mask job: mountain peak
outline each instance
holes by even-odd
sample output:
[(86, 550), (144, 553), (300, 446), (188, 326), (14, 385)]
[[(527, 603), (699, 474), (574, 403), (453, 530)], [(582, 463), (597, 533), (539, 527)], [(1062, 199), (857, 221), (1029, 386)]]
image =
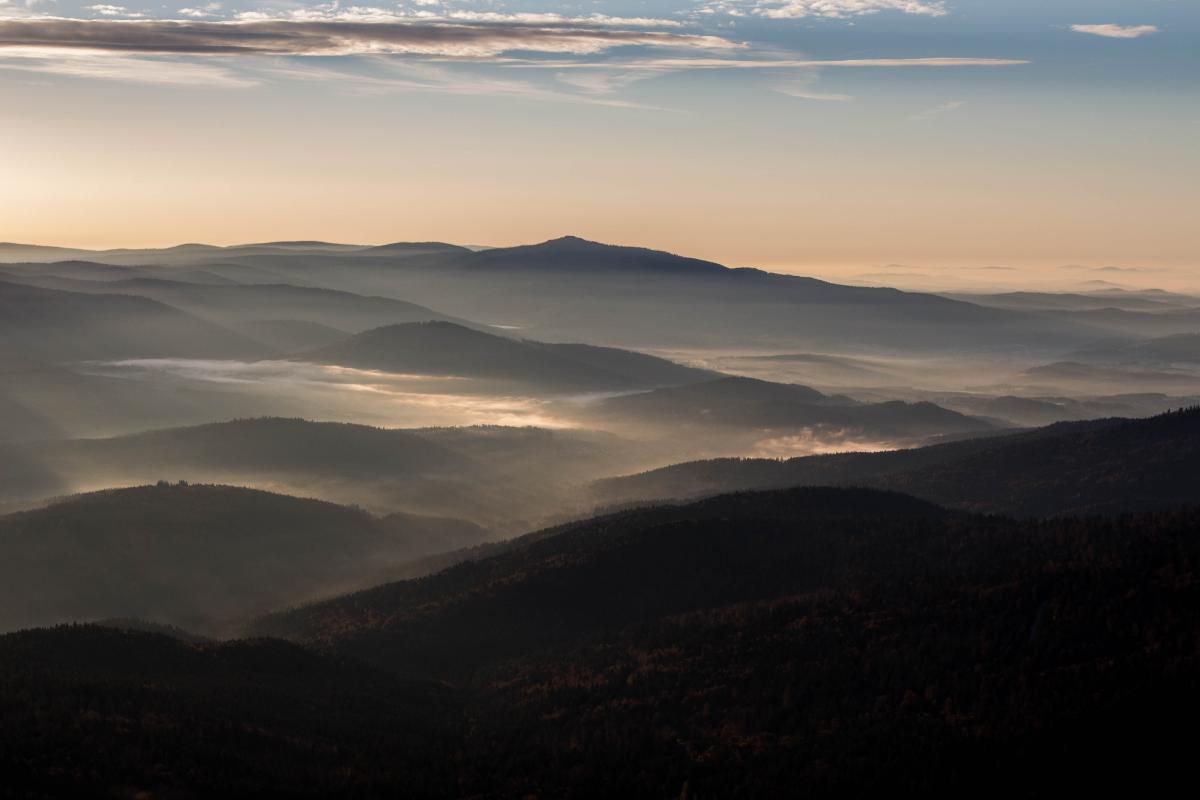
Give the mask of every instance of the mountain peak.
[(565, 235), (528, 246), (538, 248), (571, 249), (584, 249), (607, 250), (624, 249), (619, 245), (614, 245), (586, 239), (573, 235)]
[(492, 269), (509, 269), (551, 271), (569, 270), (573, 272), (588, 271), (615, 273), (627, 273), (724, 274), (730, 270), (722, 265), (652, 249), (591, 241), (574, 235), (567, 235), (535, 244), (487, 250), (473, 254), (467, 264), (474, 266), (485, 266)]

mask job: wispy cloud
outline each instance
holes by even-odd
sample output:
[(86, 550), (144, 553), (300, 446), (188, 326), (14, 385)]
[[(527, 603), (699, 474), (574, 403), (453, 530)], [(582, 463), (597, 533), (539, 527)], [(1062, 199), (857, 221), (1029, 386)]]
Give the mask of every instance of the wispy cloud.
[(1124, 26), (1116, 24), (1077, 24), (1069, 26), (1072, 31), (1109, 38), (1132, 39), (1159, 32), (1158, 26), (1148, 25)]
[(394, 9), (371, 6), (343, 6), (337, 0), (327, 3), (297, 7), (270, 8), (239, 12), (233, 15), (237, 21), (289, 20), (294, 21), (391, 22), (397, 23), (422, 22), (509, 24), (561, 27), (679, 28), (684, 24), (678, 20), (644, 17), (625, 17), (595, 13), (581, 16), (572, 16), (554, 12), (505, 12), (444, 9), (430, 10), (442, 4), (436, 1), (420, 3), (417, 9)]
[(556, 13), (541, 13), (521, 12), (511, 13), (464, 11), (451, 11), (442, 13), (418, 11), (410, 16), (418, 19), (469, 22), (512, 23), (536, 25), (600, 26), (644, 27), (651, 28), (675, 28), (682, 27), (683, 23), (677, 20), (642, 17), (626, 17), (597, 14), (582, 16), (568, 16)]
[(651, 107), (614, 98), (590, 96), (548, 89), (528, 82), (481, 74), (469, 69), (470, 65), (433, 63), (426, 61), (398, 61), (377, 56), (366, 56), (361, 59), (370, 72), (330, 67), (310, 60), (288, 59), (274, 59), (270, 64), (259, 67), (256, 74), (271, 78), (308, 81), (336, 85), (340, 90), (364, 94), (384, 94), (412, 92), (516, 98), (614, 107), (647, 109)]
[(125, 6), (106, 4), (87, 5), (87, 9), (104, 16), (140, 18), (145, 16), (145, 13), (132, 11)]
[(961, 100), (957, 100), (944, 103), (939, 105), (919, 112), (908, 117), (912, 121), (924, 121), (936, 118), (959, 109), (967, 103)]
[(9, 18), (18, 18), (43, 15), (39, 8), (53, 4), (54, 0), (0, 0), (0, 19)]
[(738, 45), (722, 37), (595, 26), (571, 27), (468, 23), (464, 24), (277, 20), (230, 22), (88, 20), (39, 18), (33, 19), (0, 20), (0, 47), (33, 47), (135, 53), (213, 55), (246, 54), (325, 56), (364, 54), (404, 54), (468, 58), (493, 56), (514, 51), (583, 55), (595, 54), (626, 45), (676, 48), (729, 49)]
[(705, 10), (710, 13), (723, 13), (735, 16), (750, 14), (773, 19), (798, 19), (816, 17), (835, 19), (845, 19), (888, 11), (936, 17), (947, 14), (945, 3), (940, 0), (717, 0), (706, 5)]
[(848, 94), (828, 93), (820, 93), (794, 87), (784, 86), (775, 86), (774, 90), (780, 93), (794, 98), (817, 101), (834, 102), (848, 102), (853, 100), (853, 96)]
[(185, 17), (192, 18), (208, 18), (217, 16), (223, 7), (221, 2), (214, 2), (192, 7), (186, 7), (179, 9), (179, 14)]
[(785, 82), (778, 83), (772, 86), (773, 90), (784, 95), (798, 99), (825, 102), (848, 102), (854, 99), (851, 95), (838, 93), (827, 93), (815, 91), (812, 87), (817, 79), (817, 75), (814, 73), (801, 76)]
[(645, 71), (597, 68), (591, 69), (559, 72), (555, 77), (558, 81), (591, 94), (607, 94), (614, 93), (634, 83), (654, 76), (655, 74)]
[(209, 62), (201, 63), (186, 60), (140, 57), (96, 51), (66, 51), (43, 48), (0, 48), (0, 69), (150, 85), (169, 85), (234, 89), (250, 87), (259, 83), (256, 79), (234, 71), (223, 65)]
[[(757, 70), (823, 68), (883, 68), (928, 67), (940, 68), (957, 67), (990, 67), (1024, 65), (1031, 62), (1023, 59), (953, 57), (884, 58), (819, 60), (815, 59), (742, 59), (699, 57), (684, 58), (654, 58), (607, 63), (611, 68), (657, 70), (680, 69), (753, 69)], [(551, 62), (529, 60), (509, 59), (503, 62), (511, 66), (537, 68), (583, 68), (592, 69), (603, 65), (587, 62), (555, 61)]]

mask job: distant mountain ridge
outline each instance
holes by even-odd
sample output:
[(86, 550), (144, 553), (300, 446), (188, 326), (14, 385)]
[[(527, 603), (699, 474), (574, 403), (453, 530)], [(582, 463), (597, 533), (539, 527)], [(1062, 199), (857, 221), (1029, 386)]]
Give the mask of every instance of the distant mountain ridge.
[(827, 348), (941, 351), (1005, 351), (1018, 347), (1060, 354), (1103, 336), (1102, 328), (1032, 313), (984, 307), (935, 295), (902, 292), (894, 289), (844, 286), (814, 279), (722, 265), (644, 248), (606, 245), (568, 236), (533, 245), (479, 250), (422, 244), (328, 250), (313, 247), (203, 250), (183, 253), (116, 251), (101, 257), (75, 251), (56, 255), (125, 264), (203, 265), (218, 254), (222, 262), (280, 275), (285, 280), (364, 294), (380, 294), (422, 304), (464, 319), (526, 327), (532, 337), (547, 340), (581, 339), (621, 347), (749, 345), (822, 350)]
[(208, 284), (170, 280), (170, 274), (161, 278), (138, 277), (118, 280), (88, 281), (72, 278), (23, 276), (24, 282), (54, 290), (101, 295), (139, 296), (148, 298), (225, 325), (237, 325), (265, 320), (282, 320), (312, 323), (357, 333), (381, 325), (419, 321), (455, 319), (424, 306), (391, 298), (361, 295), (333, 289), (285, 284)]
[(368, 331), (341, 342), (301, 354), (296, 358), (322, 363), (404, 373), (459, 376), (530, 384), (550, 389), (584, 391), (616, 390), (681, 384), (709, 379), (715, 373), (685, 366), (642, 353), (580, 344), (554, 344), (490, 334), (448, 322), (433, 322), (392, 325)]
[(218, 325), (152, 299), (125, 294), (99, 296), (41, 288), (0, 281), (0, 352), (53, 362), (101, 359), (143, 358), (168, 356), (202, 358), (256, 358), (272, 355), (271, 348)]
[(708, 381), (606, 399), (597, 405), (594, 414), (600, 418), (676, 428), (711, 429), (727, 428), (788, 430), (822, 428), (843, 432), (857, 432), (876, 437), (914, 438), (938, 435), (976, 433), (995, 429), (991, 423), (946, 409), (929, 402), (908, 403), (900, 401), (877, 403), (859, 403), (841, 395), (826, 395), (807, 386), (777, 383), (744, 377), (725, 376)]

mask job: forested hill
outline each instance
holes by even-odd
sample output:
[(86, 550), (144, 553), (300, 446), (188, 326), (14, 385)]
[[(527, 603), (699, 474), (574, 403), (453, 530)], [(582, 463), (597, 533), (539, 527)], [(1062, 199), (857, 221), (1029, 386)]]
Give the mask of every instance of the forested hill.
[(401, 681), (361, 664), (319, 655), (279, 639), (195, 644), (157, 634), (92, 626), (66, 626), (0, 635), (0, 797), (307, 797), (362, 796), (385, 791), (426, 798), (447, 791), (452, 753), (459, 733), (460, 700), (442, 686)]
[[(148, 792), (169, 797), (238, 794), (465, 796), (577, 796), (693, 797), (774, 796), (782, 785), (809, 798), (893, 794), (943, 797), (1162, 791), (1188, 778), (1190, 739), (1178, 736), (1200, 700), (1200, 510), (1184, 510), (1114, 518), (1025, 521), (951, 513), (903, 496), (862, 490), (803, 489), (722, 497), (689, 506), (618, 514), (534, 536), (499, 556), (419, 581), (391, 585), (268, 620), (261, 627), (310, 641), (322, 654), (277, 642), (177, 644), (157, 635), (72, 628), (0, 636), (0, 761), (6, 789), (41, 796)], [(404, 673), (443, 680), (441, 687), (404, 680)]]
[(378, 519), (356, 508), (229, 486), (161, 485), (91, 493), (43, 508), (0, 517), (0, 630), (111, 617), (139, 617), (205, 631), (224, 630), (247, 616), (370, 584), (372, 576), (413, 558), (482, 541), (487, 532), (463, 522), (407, 515)]
[(1024, 515), (1121, 512), (1188, 504), (1200, 497), (1200, 408), (1190, 408), (1141, 420), (1116, 419), (1057, 424), (1026, 432), (899, 451), (801, 457), (783, 461), (763, 459), (725, 459), (684, 463), (638, 475), (597, 481), (593, 496), (599, 506), (670, 498), (689, 498), (732, 491), (806, 485), (855, 485), (894, 489), (952, 507), (982, 512)]

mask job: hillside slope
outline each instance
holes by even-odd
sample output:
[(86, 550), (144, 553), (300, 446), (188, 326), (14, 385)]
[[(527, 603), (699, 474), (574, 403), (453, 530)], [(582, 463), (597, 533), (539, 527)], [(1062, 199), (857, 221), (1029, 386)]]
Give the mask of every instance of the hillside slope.
[(202, 358), (259, 358), (274, 354), (269, 347), (215, 324), (151, 299), (121, 294), (99, 296), (0, 282), (0, 355), (11, 354), (53, 362), (112, 359), (167, 357)]
[(432, 322), (381, 327), (346, 340), (296, 356), (302, 360), (402, 373), (458, 376), (521, 384), (562, 391), (600, 391), (672, 385), (710, 379), (713, 373), (640, 353), (580, 344), (554, 344), (497, 336), (446, 322)]
[[(1200, 698), (1197, 510), (1103, 519), (1018, 522), (951, 513), (901, 495), (821, 489), (725, 496), (686, 507), (650, 509), (592, 520), (531, 536), (494, 557), (419, 581), (390, 585), (264, 620), (259, 626), (310, 641), (322, 652), (270, 640), (214, 644), (84, 626), (0, 636), (0, 762), (8, 787), (43, 794), (234, 794), (593, 797), (597, 793), (634, 797), (845, 796), (1013, 797), (1036, 789), (1050, 794), (1163, 793), (1188, 777), (1190, 741), (1177, 735)], [(436, 676), (445, 683), (413, 682), (395, 672)]]
[(616, 504), (662, 498), (685, 498), (745, 489), (808, 485), (858, 485), (894, 489), (949, 506), (983, 512), (1032, 515), (1131, 511), (1192, 503), (1200, 494), (1200, 409), (1190, 409), (1141, 420), (1107, 420), (1057, 424), (1023, 433), (901, 451), (814, 456), (783, 461), (760, 459), (728, 459), (680, 464), (643, 474), (600, 481), (595, 485), (597, 503)]
[(380, 514), (396, 512), (469, 519), (498, 533), (520, 534), (568, 511), (578, 512), (581, 489), (598, 477), (627, 471), (643, 462), (638, 446), (611, 435), (589, 431), (493, 426), (394, 429), (292, 418), (258, 417), (104, 438), (18, 442), (7, 448), (14, 460), (0, 463), (0, 501), (29, 501), (99, 486), (138, 485), (164, 479), (197, 483), (229, 483), (364, 507)]
[(873, 793), (885, 786), (947, 797), (975, 785), (991, 797), (1018, 792), (1032, 769), (1051, 787), (1092, 785), (1086, 767), (1100, 753), (1139, 765), (1132, 783), (1179, 756), (1168, 729), (1151, 721), (1186, 717), (1180, 702), (1200, 698), (1200, 671), (1191, 655), (1200, 639), (1195, 576), (1200, 550), (1195, 509), (1105, 520), (1015, 521), (950, 513), (901, 495), (859, 490), (801, 489), (718, 497), (685, 507), (648, 509), (603, 517), (528, 537), (505, 552), (416, 581), (393, 584), (265, 619), (257, 629), (365, 659), (404, 675), (441, 677), (470, 688), (476, 703), (477, 744), (491, 755), (472, 759), (502, 794), (560, 794), (581, 783), (664, 797), (687, 787), (701, 796), (762, 796), (785, 784), (821, 798)]
[[(216, 630), (246, 616), (367, 583), (371, 575), (431, 551), (430, 537), (446, 530), (444, 523), (408, 516), (383, 521), (358, 510), (327, 503), (226, 486), (159, 485), (81, 495), (45, 508), (0, 517), (0, 547), (6, 556), (0, 562), (0, 630), (73, 621), (128, 617), (141, 618), (197, 630)], [(461, 530), (446, 544), (445, 550), (464, 544)]]
[(777, 383), (742, 377), (721, 377), (714, 380), (605, 399), (593, 408), (591, 414), (600, 419), (712, 432), (716, 428), (741, 429), (828, 429), (843, 435), (852, 432), (879, 438), (911, 438), (950, 434), (976, 433), (995, 429), (991, 423), (925, 402), (909, 403), (898, 401), (859, 403), (842, 396), (828, 396), (806, 386)]

